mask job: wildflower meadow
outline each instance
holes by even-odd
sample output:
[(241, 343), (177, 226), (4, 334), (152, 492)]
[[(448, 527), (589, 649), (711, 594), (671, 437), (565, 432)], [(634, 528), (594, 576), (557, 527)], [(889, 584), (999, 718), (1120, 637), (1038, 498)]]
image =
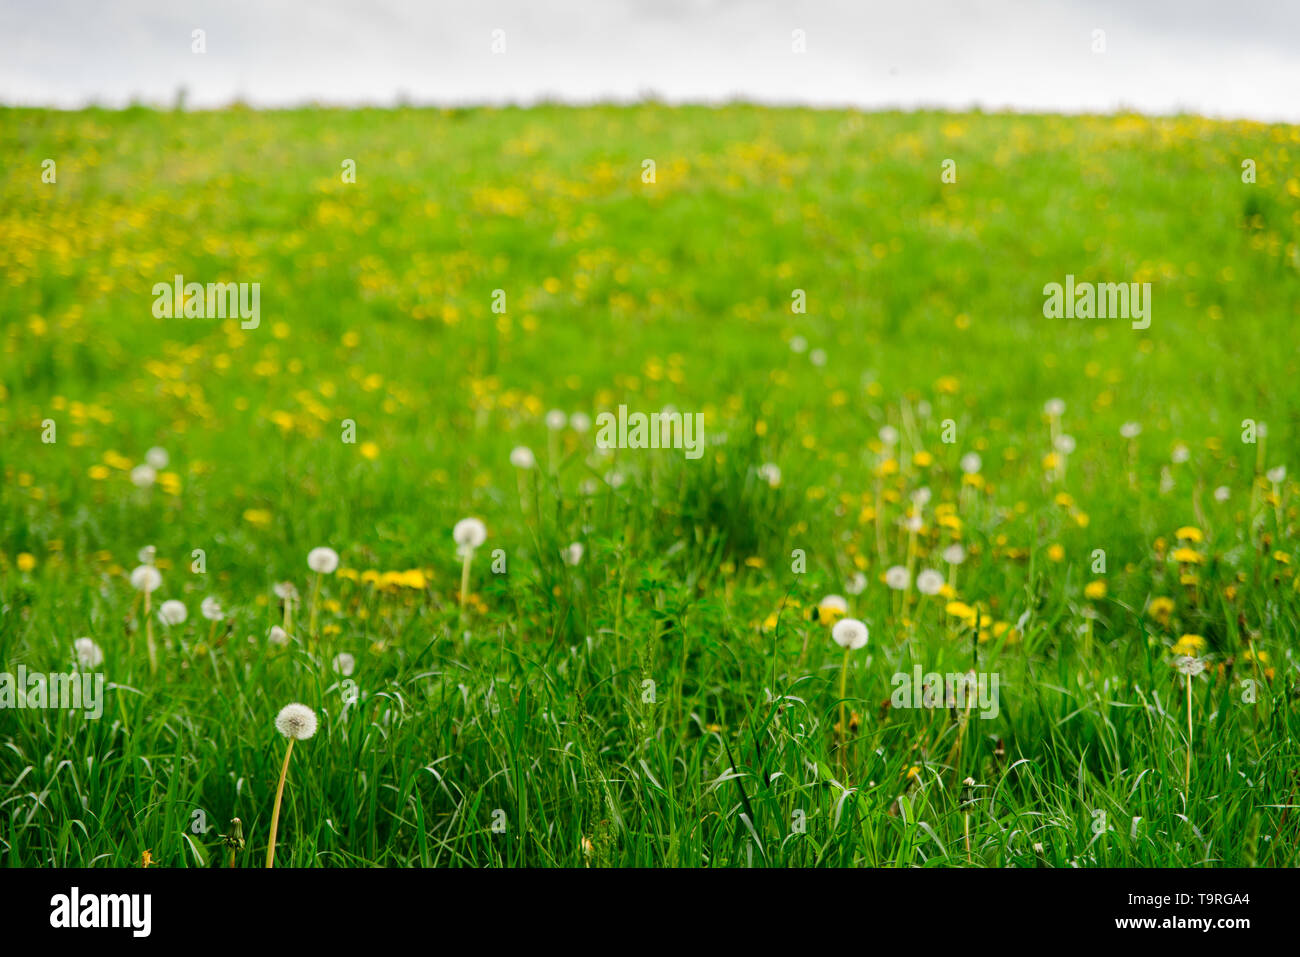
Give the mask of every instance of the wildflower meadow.
[(6, 867), (311, 868), (386, 867), (1293, 867), (1300, 863), (1299, 513), (1300, 127), (1203, 118), (663, 105), (355, 109), (0, 109), (0, 860)]

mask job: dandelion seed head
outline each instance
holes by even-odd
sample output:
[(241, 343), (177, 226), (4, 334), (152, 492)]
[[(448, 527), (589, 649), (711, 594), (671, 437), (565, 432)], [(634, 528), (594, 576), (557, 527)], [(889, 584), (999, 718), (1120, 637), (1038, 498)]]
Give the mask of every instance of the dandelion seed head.
[(136, 590), (149, 593), (158, 589), (161, 584), (161, 575), (156, 568), (148, 564), (139, 566), (132, 571), (130, 577), (130, 582)]
[(171, 599), (162, 603), (159, 609), (159, 618), (167, 625), (172, 626), (182, 624), (187, 618), (188, 612), (183, 602), (175, 599)]
[(285, 737), (300, 740), (310, 739), (317, 731), (317, 717), (314, 711), (302, 703), (291, 703), (282, 708), (275, 720), (276, 729)]
[(923, 595), (936, 595), (943, 587), (945, 582), (944, 577), (940, 572), (932, 569), (924, 569), (917, 575), (917, 588)]
[(843, 618), (832, 627), (832, 638), (839, 646), (852, 650), (860, 649), (868, 643), (869, 633), (867, 625), (860, 620), (852, 618)]
[(169, 456), (166, 450), (160, 447), (155, 446), (147, 450), (145, 457), (147, 464), (154, 469), (160, 471), (168, 467), (169, 461)]
[(333, 549), (326, 546), (320, 546), (312, 549), (308, 554), (307, 559), (308, 566), (311, 570), (321, 574), (331, 574), (338, 568), (340, 561), (338, 553)]
[(82, 667), (91, 668), (97, 667), (103, 663), (105, 657), (102, 650), (90, 637), (83, 637), (75, 640), (74, 649), (78, 662)]
[(201, 601), (200, 610), (202, 617), (210, 621), (218, 622), (224, 619), (224, 612), (219, 600), (213, 596), (208, 596)]
[(510, 452), (510, 460), (511, 464), (520, 469), (531, 469), (535, 467), (536, 460), (532, 450), (525, 446), (517, 446)]
[(453, 538), (456, 544), (462, 549), (476, 549), (486, 542), (487, 530), (485, 525), (479, 518), (467, 517), (457, 522), (453, 529)]
[(141, 464), (132, 469), (130, 473), (130, 481), (139, 488), (145, 489), (150, 487), (156, 482), (156, 470), (152, 467), (146, 464)]
[(889, 567), (885, 574), (885, 582), (888, 587), (894, 590), (903, 590), (907, 588), (910, 582), (910, 575), (907, 569), (902, 566), (897, 565)]
[(340, 652), (333, 658), (332, 665), (333, 670), (345, 677), (349, 677), (354, 673), (355, 667), (355, 659), (352, 654), (345, 652)]

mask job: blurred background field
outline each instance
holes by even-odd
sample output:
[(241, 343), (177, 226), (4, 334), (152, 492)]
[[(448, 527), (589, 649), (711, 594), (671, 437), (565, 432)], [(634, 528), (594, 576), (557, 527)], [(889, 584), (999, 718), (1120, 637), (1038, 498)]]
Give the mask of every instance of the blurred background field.
[[(270, 718), (289, 699), (322, 709), (325, 732), (296, 754), (280, 860), (300, 864), (1019, 863), (1296, 863), (1296, 620), (1294, 450), (1300, 401), (1292, 327), (1300, 317), (1300, 127), (1176, 117), (857, 112), (645, 104), (637, 107), (166, 112), (0, 109), (0, 435), (1, 662), (53, 671), (69, 665), (77, 636), (102, 645), (112, 692), (103, 722), (32, 711), (6, 714), (0, 735), (7, 864), (205, 862), (189, 808), (264, 835), (277, 758)], [(592, 431), (547, 428), (548, 410), (594, 416), (619, 406), (701, 412), (715, 443), (699, 463), (669, 451), (595, 452)], [(946, 712), (885, 714), (894, 670), (967, 668), (976, 638), (978, 667), (1002, 672), (1003, 715), (969, 725)], [(164, 597), (186, 601), (191, 622), (168, 634), (163, 678), (126, 656), (142, 623), (127, 577), (143, 545), (156, 545)], [(154, 318), (152, 287), (178, 274), (197, 282), (260, 282), (261, 322)], [(854, 744), (834, 745), (839, 654), (812, 608), (862, 575), (867, 585), (848, 604), (873, 630), (853, 669)], [(1152, 283), (1152, 321), (1043, 318), (1043, 286), (1076, 281)], [(325, 584), (321, 630), (270, 647), (266, 631), (283, 618), (274, 582), (311, 590), (304, 556), (321, 543), (339, 550), (344, 570)], [(1186, 634), (1201, 638), (1200, 734), (1190, 799), (1182, 795), (1186, 718), (1169, 653)], [(894, 594), (881, 580), (889, 565), (932, 566), (954, 541), (970, 553), (939, 598)], [(489, 527), (463, 623), (452, 524), (472, 514)], [(354, 653), (362, 699), (343, 710), (332, 655)], [(964, 848), (961, 780), (981, 788), (972, 850)], [(153, 446), (170, 458), (147, 489), (129, 477)], [(218, 595), (229, 617), (211, 633), (196, 611), (203, 596)], [(921, 488), (923, 529), (913, 547), (899, 524)], [(794, 808), (818, 822), (807, 842), (788, 839)], [(1260, 677), (1260, 703), (1240, 703), (1242, 668)], [(521, 476), (508, 454), (523, 444), (540, 466)], [(1094, 841), (1096, 809), (1116, 820), (1117, 835)], [(977, 636), (954, 601), (1000, 629)], [(1243, 443), (1243, 421), (1267, 424), (1262, 443)], [(506, 834), (490, 831), (492, 808), (509, 808)], [(505, 549), (509, 572), (490, 574), (491, 549)], [(1052, 430), (1073, 437), (1071, 454), (1052, 450)], [(958, 464), (973, 451), (983, 462), (974, 480)], [(566, 566), (560, 551), (576, 541), (586, 557)], [(207, 574), (190, 573), (192, 550), (205, 550)], [(807, 574), (791, 573), (792, 550), (805, 550)]]

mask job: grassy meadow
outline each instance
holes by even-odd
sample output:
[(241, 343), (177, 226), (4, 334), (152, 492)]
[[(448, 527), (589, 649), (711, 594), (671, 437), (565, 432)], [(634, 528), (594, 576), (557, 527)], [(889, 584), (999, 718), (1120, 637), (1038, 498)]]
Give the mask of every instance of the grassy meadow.
[[(637, 107), (166, 112), (0, 109), (0, 672), (102, 674), (103, 716), (13, 701), (0, 711), (0, 862), (7, 866), (263, 866), (286, 743), (275, 717), (291, 701), (309, 706), (320, 727), (294, 746), (277, 827), (277, 867), (440, 866), (1295, 866), (1300, 863), (1299, 518), (1300, 127), (1176, 117), (839, 112), (748, 107)], [(596, 416), (618, 408), (703, 414), (705, 452), (597, 447)], [(1151, 283), (1150, 328), (1119, 318), (1045, 318), (1044, 285), (1075, 281)], [(154, 285), (184, 281), (260, 283), (260, 321), (155, 316)], [(916, 670), (997, 677), (996, 715), (946, 699), (908, 708), (893, 693)], [(454, 526), (468, 516), (486, 524), (464, 591)], [(845, 651), (831, 634), (843, 614), (869, 628), (867, 646)], [(312, 572), (306, 556), (321, 545), (338, 551), (335, 571)], [(239, 817), (244, 847), (224, 842)]]

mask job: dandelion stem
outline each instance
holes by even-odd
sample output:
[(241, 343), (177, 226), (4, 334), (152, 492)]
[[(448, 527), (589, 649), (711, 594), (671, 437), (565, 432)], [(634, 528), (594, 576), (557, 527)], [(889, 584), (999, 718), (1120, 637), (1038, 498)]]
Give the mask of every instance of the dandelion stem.
[(469, 588), (471, 566), (473, 550), (467, 547), (464, 550), (461, 579), (459, 598), (460, 616), (460, 625), (462, 629), (464, 624), (465, 609)]
[(316, 638), (316, 630), (319, 596), (323, 574), (317, 571), (312, 594), (308, 633), (312, 638)]
[(271, 820), (269, 840), (266, 863), (266, 868), (273, 868), (280, 810), (293, 744), (295, 739), (290, 736), (279, 780)]
[(146, 589), (144, 593), (144, 613), (146, 624), (146, 641), (151, 675), (156, 674), (157, 670), (157, 652), (152, 630), (151, 611), (151, 592)]
[(847, 672), (851, 649), (846, 646), (844, 652), (841, 671), (839, 695), (839, 716), (841, 752), (841, 762), (844, 767), (847, 760), (845, 752), (848, 740), (848, 725), (846, 719), (846, 700)]
[(1188, 744), (1185, 775), (1185, 793), (1189, 793), (1193, 735), (1193, 722), (1192, 675), (1186, 676), (1187, 692), (1188, 732)]

